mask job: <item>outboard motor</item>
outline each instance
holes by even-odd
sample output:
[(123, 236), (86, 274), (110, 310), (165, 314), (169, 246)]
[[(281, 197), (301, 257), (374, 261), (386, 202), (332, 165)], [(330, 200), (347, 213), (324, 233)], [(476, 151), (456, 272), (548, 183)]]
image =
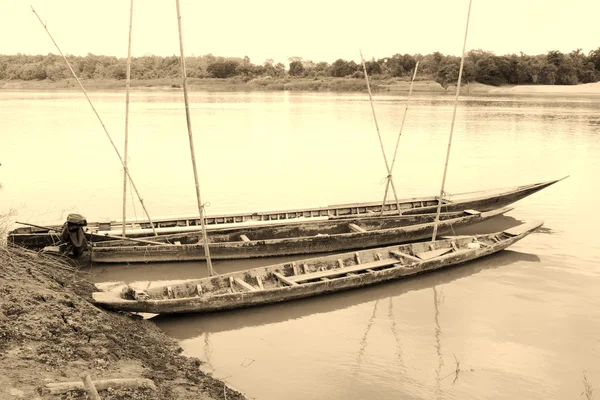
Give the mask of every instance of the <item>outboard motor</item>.
[(61, 244), (61, 248), (67, 254), (71, 253), (74, 256), (79, 257), (87, 248), (87, 242), (82, 228), (88, 224), (85, 217), (79, 214), (69, 214), (65, 223), (63, 224), (60, 237)]

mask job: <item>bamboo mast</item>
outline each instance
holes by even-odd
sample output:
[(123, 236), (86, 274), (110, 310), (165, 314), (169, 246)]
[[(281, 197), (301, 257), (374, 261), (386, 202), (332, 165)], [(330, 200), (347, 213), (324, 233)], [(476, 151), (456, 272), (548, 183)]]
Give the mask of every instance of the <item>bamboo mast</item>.
[(367, 86), (372, 112), (381, 149), (386, 167), (387, 171), (386, 179), (391, 185), (396, 203), (398, 212), (400, 210), (399, 203), (396, 191), (395, 186), (392, 179), (391, 171), (385, 151), (379, 128), (377, 120), (373, 103), (372, 94), (369, 81), (365, 63), (363, 55), (360, 49), (360, 55)]
[[(412, 93), (414, 81), (416, 77), (419, 64), (418, 60), (412, 77), (409, 91), (406, 102), (403, 116), (397, 140), (395, 148), (394, 154), (390, 168), (390, 170), (392, 173), (394, 168), (398, 150), (400, 139), (402, 134), (409, 103), (410, 98)], [(384, 209), (387, 199), (390, 184), (390, 180), (387, 180), (386, 185), (382, 206), (381, 213), (383, 216)], [(402, 214), (398, 208), (398, 215)]]
[(78, 83), (87, 100), (99, 121), (103, 128), (105, 133), (107, 136), (120, 161), (124, 168), (124, 170), (127, 175), (147, 217), (151, 225), (154, 235), (158, 235), (155, 229), (154, 225), (135, 184), (129, 172), (125, 167), (124, 161), (119, 151), (114, 143), (103, 122), (90, 99), (85, 89), (65, 56), (62, 52), (50, 33), (46, 25), (42, 21), (40, 17), (35, 10), (31, 7), (34, 13), (44, 28), (60, 54), (63, 58), (75, 79)]
[(131, 76), (131, 53), (132, 31), (133, 7), (133, 0), (130, 0), (129, 36), (128, 39), (128, 52), (126, 78), (126, 100), (125, 123), (124, 155), (124, 166), (123, 189), (123, 217), (122, 236), (126, 238), (126, 204), (127, 182), (128, 144), (129, 109), (130, 82)]
[(186, 118), (192, 163), (194, 175), (197, 201), (201, 223), (205, 254), (209, 276), (216, 275), (212, 265), (205, 223), (204, 211), (204, 207), (201, 200), (200, 190), (196, 163), (192, 131), (191, 120), (187, 90), (187, 80), (182, 33), (182, 30), (180, 7), (179, 0), (176, 0), (177, 17), (178, 21), (179, 42), (180, 46), (183, 89), (185, 106)]
[(437, 233), (441, 208), (442, 202), (442, 197), (444, 192), (447, 170), (451, 147), (458, 101), (460, 90), (466, 45), (467, 39), (470, 15), (471, 10), (472, 0), (469, 0), (469, 4), (466, 25), (460, 64), (458, 80), (455, 99), (452, 119), (445, 164), (443, 176), (438, 203), (432, 238), (432, 241), (435, 241)]

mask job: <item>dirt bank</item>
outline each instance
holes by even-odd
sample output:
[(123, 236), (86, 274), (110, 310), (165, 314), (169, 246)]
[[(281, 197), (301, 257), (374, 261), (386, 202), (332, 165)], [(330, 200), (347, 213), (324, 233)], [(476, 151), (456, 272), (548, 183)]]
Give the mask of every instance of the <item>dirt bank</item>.
[[(151, 323), (134, 316), (109, 312), (95, 306), (88, 301), (94, 285), (85, 280), (85, 275), (53, 260), (41, 260), (35, 253), (0, 247), (0, 372), (0, 399), (57, 399), (56, 395), (49, 394), (45, 389), (47, 383), (79, 381), (82, 374), (89, 373), (93, 380), (120, 378), (146, 378), (154, 381), (157, 389), (111, 389), (100, 391), (101, 399), (164, 399), (246, 399), (242, 394), (225, 387), (224, 383), (205, 374), (199, 370), (200, 361), (180, 355), (181, 350), (175, 341), (167, 336)], [(61, 399), (84, 399), (88, 397), (82, 390), (60, 395)]]

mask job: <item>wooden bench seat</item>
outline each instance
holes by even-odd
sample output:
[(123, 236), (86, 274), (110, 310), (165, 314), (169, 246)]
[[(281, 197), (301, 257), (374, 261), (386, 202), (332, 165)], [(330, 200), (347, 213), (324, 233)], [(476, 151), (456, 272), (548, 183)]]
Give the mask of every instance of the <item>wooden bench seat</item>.
[(397, 250), (393, 250), (389, 252), (391, 255), (399, 259), (406, 259), (410, 261), (419, 262), (423, 261), (420, 258), (401, 252)]
[(415, 253), (417, 257), (423, 260), (428, 260), (437, 257), (453, 251), (455, 250), (451, 247), (449, 248), (443, 248), (419, 253)]
[(287, 277), (285, 278), (288, 280), (295, 283), (299, 283), (317, 279), (341, 275), (345, 275), (354, 272), (362, 271), (380, 267), (387, 266), (398, 263), (398, 260), (390, 258), (387, 259), (351, 266), (329, 270)]
[(348, 224), (348, 225), (351, 230), (358, 233), (362, 233), (367, 232), (367, 230), (355, 224), (351, 223)]
[(258, 289), (247, 283), (243, 280), (239, 278), (236, 277), (232, 279), (235, 283), (249, 291), (256, 291), (260, 289)]

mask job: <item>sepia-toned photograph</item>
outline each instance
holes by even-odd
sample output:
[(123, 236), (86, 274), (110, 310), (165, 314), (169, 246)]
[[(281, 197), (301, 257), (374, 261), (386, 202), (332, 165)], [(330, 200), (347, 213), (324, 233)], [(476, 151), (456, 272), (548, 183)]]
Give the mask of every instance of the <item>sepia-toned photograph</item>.
[(47, 1), (0, 0), (0, 400), (359, 400), (600, 399), (600, 243), (591, 232), (600, 222), (594, 208), (600, 201), (600, 1), (384, 0), (370, 3), (320, 2), (163, 0)]

